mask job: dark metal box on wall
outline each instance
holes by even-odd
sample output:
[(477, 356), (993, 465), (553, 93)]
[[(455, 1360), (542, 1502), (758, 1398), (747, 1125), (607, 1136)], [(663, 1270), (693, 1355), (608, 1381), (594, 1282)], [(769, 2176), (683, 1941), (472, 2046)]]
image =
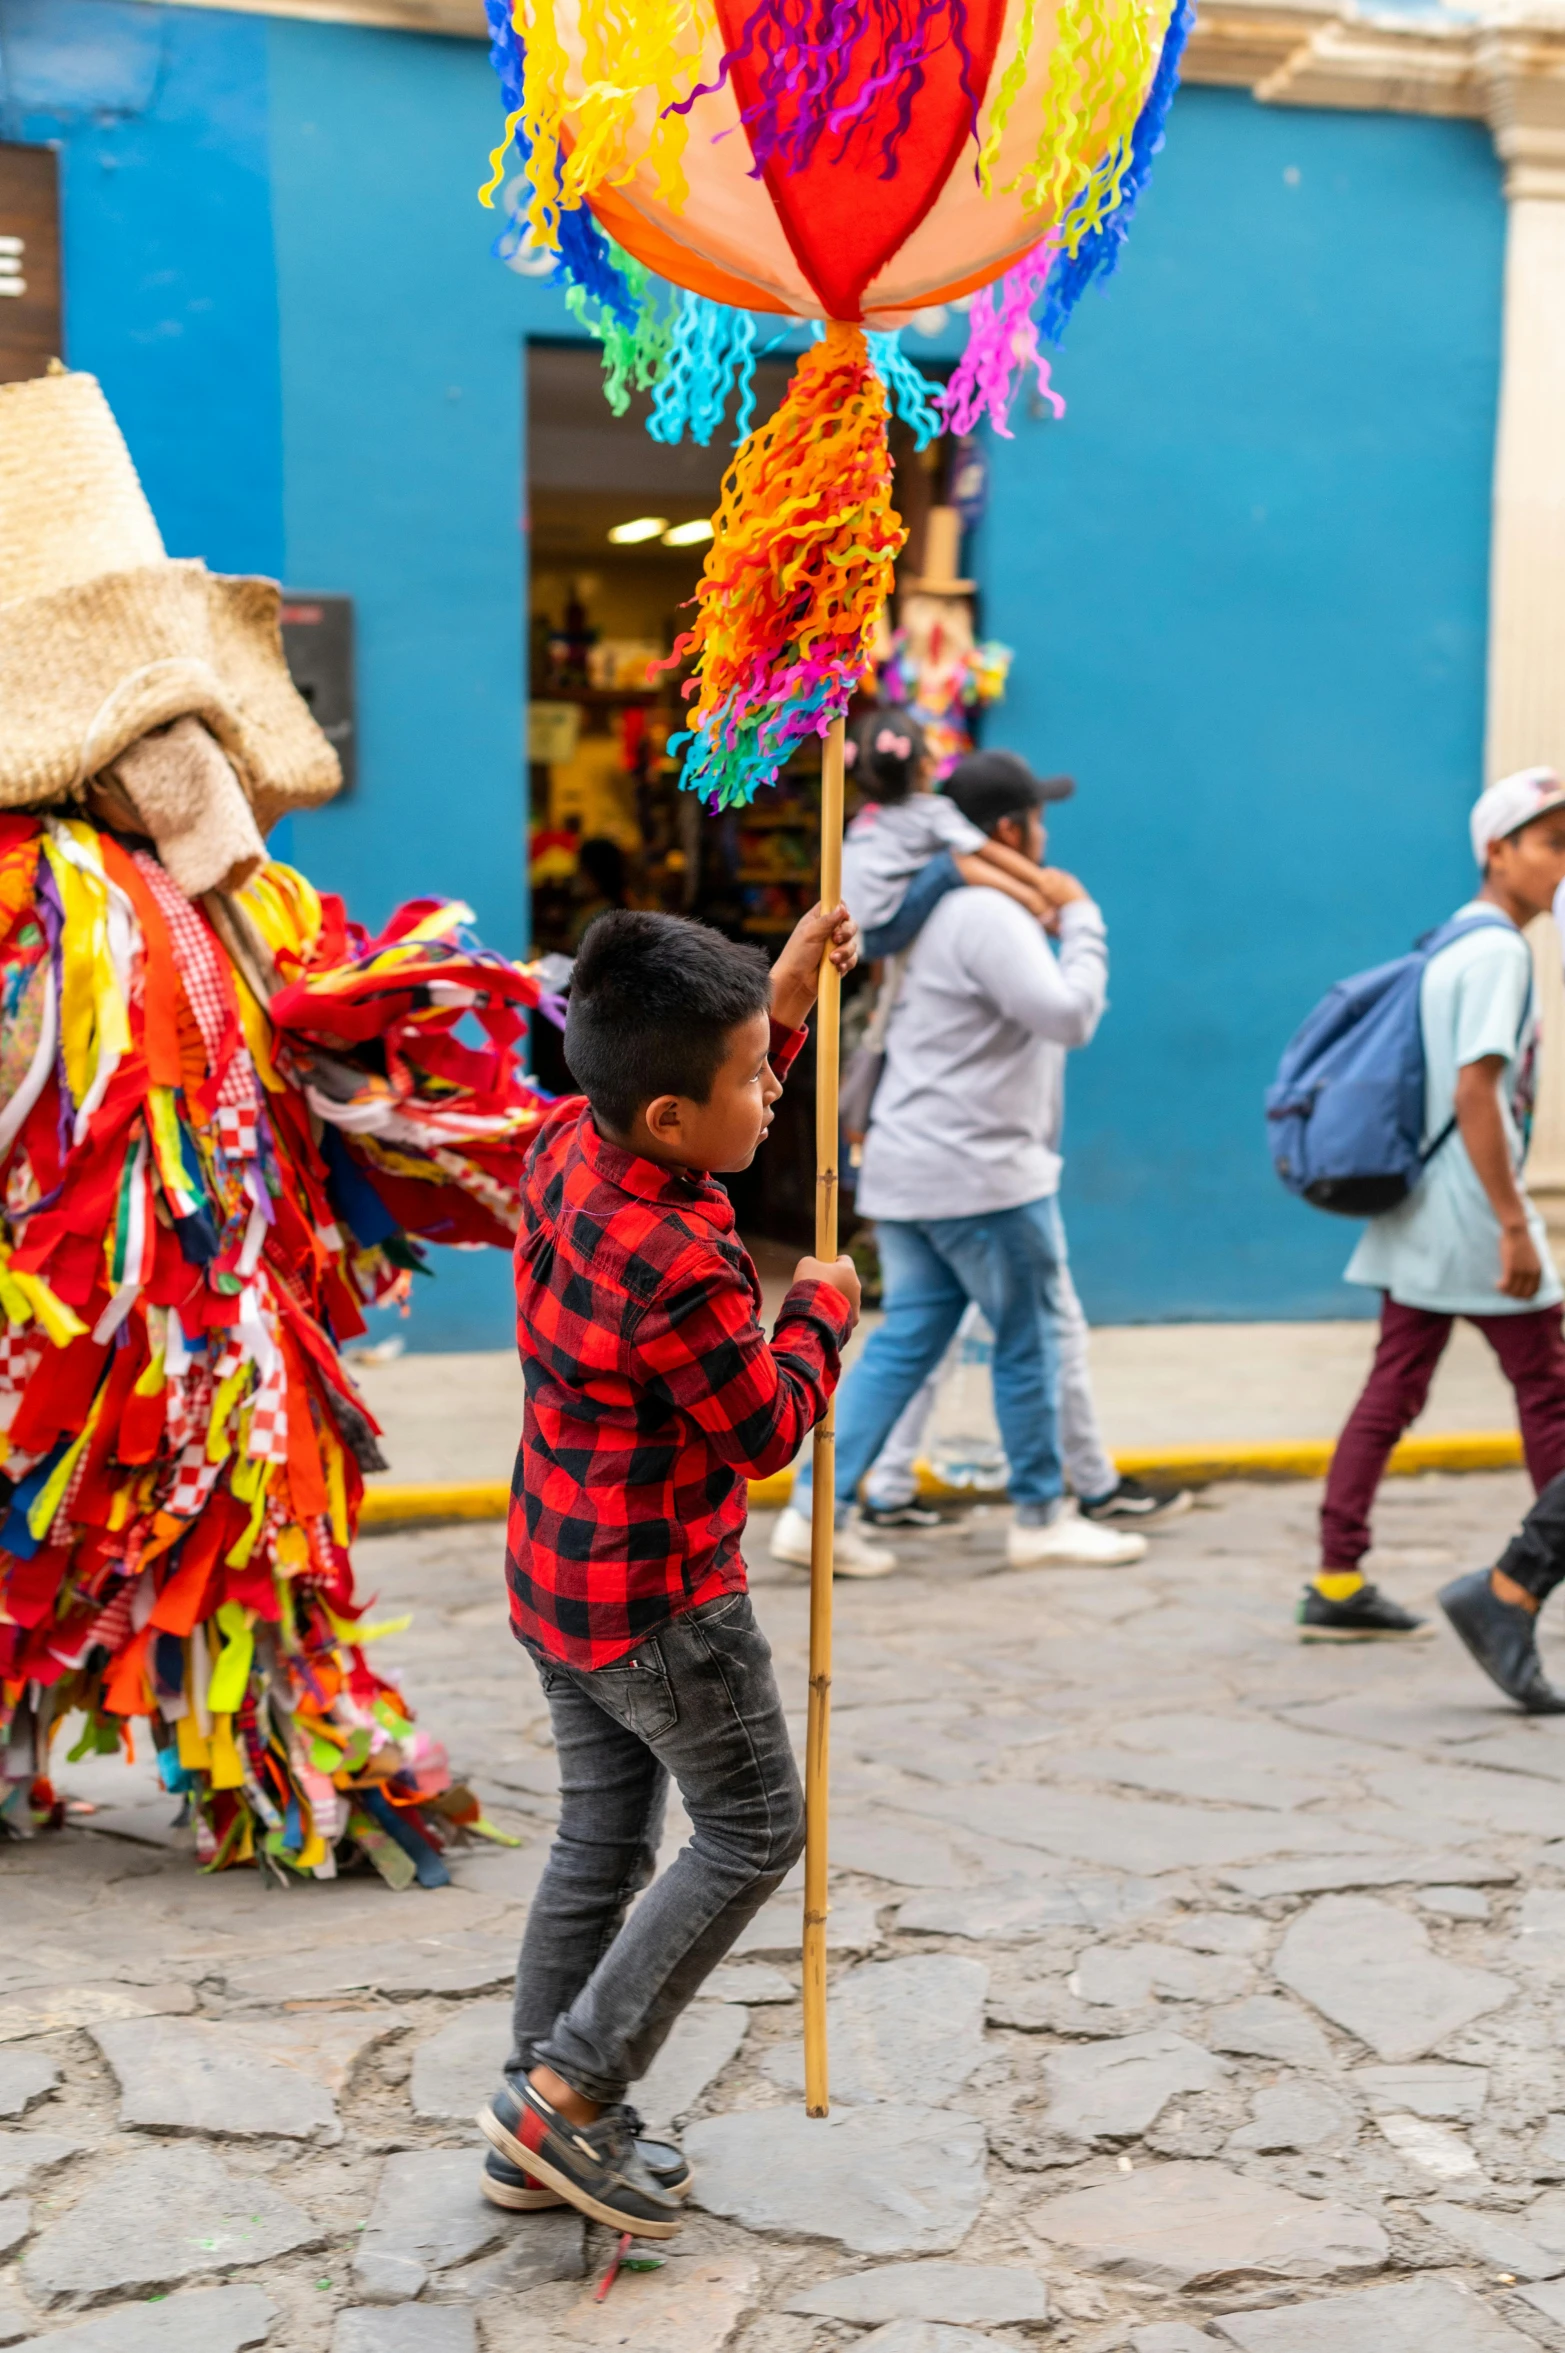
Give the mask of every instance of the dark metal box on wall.
[(49, 147), (0, 143), (0, 383), (44, 375), (51, 359), (63, 358), (57, 158)]
[(341, 759), (344, 793), (353, 791), (356, 780), (356, 734), (353, 600), (347, 596), (285, 590), (280, 617), (284, 650), (292, 680)]

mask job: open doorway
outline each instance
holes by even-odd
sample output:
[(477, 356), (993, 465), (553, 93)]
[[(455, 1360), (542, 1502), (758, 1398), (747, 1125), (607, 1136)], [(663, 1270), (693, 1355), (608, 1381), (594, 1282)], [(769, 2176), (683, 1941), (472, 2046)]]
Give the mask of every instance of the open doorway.
[[(606, 904), (629, 903), (690, 915), (773, 955), (818, 893), (820, 745), (811, 737), (752, 807), (715, 816), (677, 784), (678, 762), (667, 743), (684, 725), (683, 672), (660, 667), (693, 616), (690, 610), (732, 446), (733, 423), (720, 428), (711, 448), (661, 445), (645, 430), (651, 400), (642, 394), (617, 418), (604, 399), (597, 347), (531, 342), (526, 351), (530, 554), (529, 647), (530, 870), (535, 951), (572, 954), (586, 926)], [(746, 1237), (807, 1247), (814, 1231), (813, 1082), (806, 1049), (754, 1168), (730, 1183)], [(946, 457), (938, 444), (917, 458), (906, 427), (893, 429), (898, 505), (913, 529), (909, 553), (917, 562), (922, 520)], [(763, 358), (755, 369), (755, 423), (765, 420), (781, 401), (794, 361)]]

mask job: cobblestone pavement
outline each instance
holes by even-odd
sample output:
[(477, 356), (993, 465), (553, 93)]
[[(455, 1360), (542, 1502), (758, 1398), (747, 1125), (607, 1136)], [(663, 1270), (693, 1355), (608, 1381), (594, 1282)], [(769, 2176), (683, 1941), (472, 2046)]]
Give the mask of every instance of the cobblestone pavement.
[[(1129, 1572), (1004, 1572), (997, 1512), (906, 1544), (905, 1574), (837, 1592), (831, 2121), (809, 2123), (799, 2102), (798, 1895), (777, 1898), (681, 2025), (640, 2097), (650, 2117), (684, 2125), (698, 2203), (665, 2266), (590, 2297), (612, 2242), (565, 2212), (506, 2217), (480, 2203), (473, 2113), (504, 2054), (505, 1987), (553, 1805), (546, 1721), (530, 1668), (505, 1633), (495, 1527), (400, 1533), (361, 1546), (364, 1583), (418, 1620), (387, 1646), (421, 1712), (523, 1846), (460, 1859), (451, 1890), (393, 1895), (367, 1879), (272, 1893), (247, 1873), (201, 1880), (143, 1766), (64, 1774), (100, 1810), (0, 1859), (0, 2338), (69, 2353), (535, 2353), (629, 2346), (639, 2353), (979, 2352), (985, 2346), (1105, 2353), (1495, 2353), (1565, 2345), (1565, 1723), (1526, 1723), (1500, 1706), (1443, 1633), (1405, 1649), (1299, 1647), (1287, 1613), (1310, 1551), (1310, 1488), (1221, 1488)], [(1494, 1551), (1524, 1501), (1519, 1477), (1398, 1481), (1382, 1502), (1380, 1576), (1410, 1602)], [(804, 1694), (804, 1580), (765, 1562), (763, 1522), (752, 1536), (758, 1596), (793, 1703)]]

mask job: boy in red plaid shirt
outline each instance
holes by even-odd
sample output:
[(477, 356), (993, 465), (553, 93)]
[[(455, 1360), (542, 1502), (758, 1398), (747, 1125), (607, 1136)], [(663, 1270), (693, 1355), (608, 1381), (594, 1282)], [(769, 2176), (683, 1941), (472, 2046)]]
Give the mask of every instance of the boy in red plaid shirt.
[[(691, 2176), (678, 2149), (644, 2140), (626, 2099), (692, 1996), (795, 1861), (804, 1843), (803, 1800), (767, 1645), (751, 1610), (741, 1549), (748, 1480), (785, 1467), (826, 1408), (860, 1301), (851, 1260), (801, 1260), (769, 1341), (759, 1322), (760, 1286), (716, 1173), (749, 1166), (801, 1041), (824, 953), (844, 972), (857, 958), (852, 923), (842, 907), (805, 916), (769, 974), (759, 954), (679, 917), (617, 909), (590, 926), (574, 971), (564, 1053), (585, 1094), (556, 1106), (531, 1155), (516, 1254), (519, 1347), (528, 1391), (508, 1529), (507, 1575), (514, 1631), (531, 1653), (549, 1702), (561, 1777), (561, 1823), (527, 1923), (518, 1972), (512, 2060), (481, 2124), (492, 2145), (482, 2186), (494, 2203), (523, 2208), (567, 2202), (617, 2230), (672, 2237)], [(692, 1840), (651, 1887), (670, 1778), (691, 1817)]]

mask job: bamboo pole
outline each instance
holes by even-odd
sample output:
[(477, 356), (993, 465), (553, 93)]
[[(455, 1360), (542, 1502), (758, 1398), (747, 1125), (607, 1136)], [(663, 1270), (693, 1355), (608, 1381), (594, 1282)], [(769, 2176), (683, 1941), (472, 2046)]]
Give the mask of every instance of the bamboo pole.
[[(826, 2030), (826, 1940), (829, 1807), (829, 1727), (832, 1645), (835, 1422), (833, 1402), (814, 1432), (808, 1712), (806, 1751), (806, 1842), (803, 1947), (803, 2020), (806, 2111), (809, 2116), (825, 2116), (830, 2108)], [(840, 976), (826, 954), (821, 966), (816, 1037), (816, 1128), (817, 1178), (815, 1256), (828, 1262), (838, 1255), (838, 1213)], [(825, 739), (822, 767), (820, 893), (822, 905), (833, 908), (841, 896), (841, 859), (844, 815), (845, 721), (837, 719)]]

